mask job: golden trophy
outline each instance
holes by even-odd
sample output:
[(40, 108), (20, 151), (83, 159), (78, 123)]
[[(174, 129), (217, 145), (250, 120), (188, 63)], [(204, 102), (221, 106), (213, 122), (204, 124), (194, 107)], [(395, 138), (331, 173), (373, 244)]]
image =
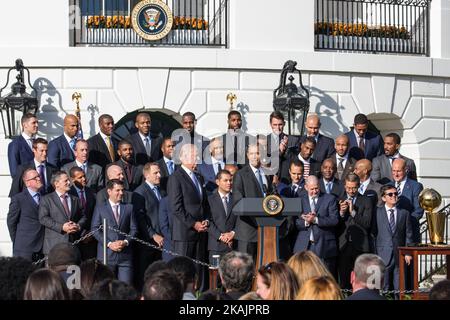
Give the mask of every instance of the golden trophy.
[(434, 210), (441, 205), (442, 199), (440, 194), (436, 191), (434, 189), (426, 188), (419, 195), (419, 202), (421, 207), (425, 210), (427, 221), (430, 240), (432, 246), (445, 246), (446, 244), (444, 241), (444, 234), (446, 223), (447, 218), (445, 212), (437, 212)]
[(233, 110), (233, 105), (235, 101), (237, 98), (237, 97), (233, 92), (232, 94), (231, 92), (227, 94), (226, 99), (229, 102), (230, 106), (230, 111)]

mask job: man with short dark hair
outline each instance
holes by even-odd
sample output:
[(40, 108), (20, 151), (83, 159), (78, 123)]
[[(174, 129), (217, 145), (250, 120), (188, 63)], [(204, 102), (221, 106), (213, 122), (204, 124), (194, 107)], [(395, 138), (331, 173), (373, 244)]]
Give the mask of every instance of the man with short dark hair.
[(209, 144), (209, 139), (206, 137), (198, 133), (195, 129), (197, 122), (196, 115), (192, 112), (189, 111), (182, 114), (182, 127), (183, 129), (175, 131), (172, 135), (172, 139), (176, 146), (176, 150), (174, 158), (177, 159), (177, 164), (179, 160), (179, 154), (181, 146), (185, 144), (191, 144), (195, 145), (202, 154), (207, 148)]
[(167, 192), (167, 184), (169, 176), (173, 174), (178, 167), (175, 163), (174, 158), (174, 152), (175, 144), (171, 137), (167, 137), (163, 139), (161, 146), (162, 158), (157, 161), (160, 169), (161, 177), (161, 181), (160, 186), (163, 191)]
[(220, 137), (223, 145), (224, 160), (226, 164), (234, 164), (241, 168), (246, 164), (245, 156), (247, 147), (252, 141), (252, 143), (256, 141), (255, 137), (247, 134), (242, 130), (242, 116), (240, 112), (236, 110), (231, 110), (227, 116), (227, 132)]
[(222, 141), (218, 138), (214, 138), (210, 141), (209, 148), (210, 154), (202, 163), (197, 166), (197, 170), (203, 177), (205, 181), (205, 187), (207, 191), (211, 194), (217, 189), (216, 178), (217, 174), (225, 167), (225, 164), (223, 156), (223, 146)]
[(335, 174), (337, 169), (334, 161), (330, 158), (328, 158), (323, 161), (321, 166), (321, 170), (320, 189), (322, 193), (332, 194), (338, 198), (342, 197), (345, 191), (343, 185), (341, 181), (335, 178)]
[(143, 165), (136, 165), (134, 158), (134, 150), (132, 145), (128, 140), (123, 140), (119, 142), (117, 152), (119, 156), (119, 160), (113, 163), (123, 169), (124, 177), (123, 181), (125, 190), (133, 192), (137, 187), (141, 185), (144, 179), (143, 174)]
[(114, 120), (112, 116), (108, 114), (101, 114), (98, 120), (98, 124), (100, 129), (99, 133), (91, 137), (87, 140), (89, 145), (89, 157), (90, 161), (100, 166), (104, 171), (108, 164), (110, 164), (115, 161), (116, 161), (117, 157), (116, 151), (118, 142), (114, 139), (112, 137), (114, 126)]
[(179, 256), (174, 258), (167, 263), (167, 267), (173, 271), (183, 286), (184, 293), (183, 294), (183, 300), (197, 300), (194, 294), (196, 290), (197, 286), (197, 273), (196, 267), (193, 261), (186, 257), (182, 256)]
[(354, 123), (353, 130), (345, 133), (349, 138), (349, 145), (350, 149), (349, 152), (350, 156), (358, 160), (363, 159), (367, 159), (371, 161), (376, 157), (383, 153), (383, 141), (382, 137), (378, 134), (373, 133), (368, 130), (369, 125), (369, 121), (366, 115), (362, 114), (357, 114), (354, 118)]
[(334, 140), (319, 133), (321, 125), (320, 118), (317, 114), (312, 114), (307, 117), (305, 124), (306, 130), (306, 135), (304, 135), (299, 139), (302, 144), (308, 136), (312, 138), (316, 141), (316, 145), (312, 157), (314, 159), (321, 164), (325, 159), (330, 158), (335, 151), (334, 146)]
[(241, 296), (249, 291), (253, 282), (254, 270), (253, 260), (250, 255), (242, 252), (232, 251), (221, 257), (219, 267), (219, 275), (223, 286), (226, 292), (221, 296), (222, 300), (238, 300)]
[(56, 138), (50, 141), (48, 145), (48, 163), (60, 169), (64, 165), (75, 160), (74, 150), (77, 139), (77, 135), (79, 126), (79, 120), (77, 116), (71, 114), (67, 114), (64, 119), (64, 130), (63, 134)]
[(144, 285), (142, 296), (143, 300), (182, 300), (184, 292), (182, 284), (175, 274), (172, 270), (162, 270), (156, 272), (148, 278)]

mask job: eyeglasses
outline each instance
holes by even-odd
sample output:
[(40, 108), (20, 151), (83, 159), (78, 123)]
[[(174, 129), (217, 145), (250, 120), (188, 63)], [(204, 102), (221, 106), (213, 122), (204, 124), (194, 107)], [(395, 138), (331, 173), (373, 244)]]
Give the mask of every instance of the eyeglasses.
[(386, 193), (385, 196), (393, 197), (394, 196), (398, 196), (398, 192), (389, 192), (391, 193)]
[(26, 181), (36, 180), (40, 180), (42, 178), (38, 175), (32, 178), (27, 179)]

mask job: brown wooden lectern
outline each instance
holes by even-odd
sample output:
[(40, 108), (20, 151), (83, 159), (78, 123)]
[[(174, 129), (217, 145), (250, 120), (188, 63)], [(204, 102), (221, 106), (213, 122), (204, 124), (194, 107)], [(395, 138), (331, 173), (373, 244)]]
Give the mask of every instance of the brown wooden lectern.
[(282, 198), (284, 203), (283, 211), (277, 215), (273, 216), (266, 214), (263, 209), (263, 198), (242, 198), (233, 208), (232, 213), (238, 216), (247, 216), (255, 219), (258, 226), (258, 242), (257, 257), (255, 265), (257, 271), (262, 265), (279, 260), (279, 245), (278, 228), (282, 223), (284, 218), (291, 216), (299, 216), (301, 212), (301, 198)]

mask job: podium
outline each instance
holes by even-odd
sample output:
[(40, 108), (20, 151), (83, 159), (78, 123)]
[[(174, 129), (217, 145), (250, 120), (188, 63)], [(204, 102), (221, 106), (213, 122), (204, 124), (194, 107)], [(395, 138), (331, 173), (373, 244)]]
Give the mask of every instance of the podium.
[(299, 216), (302, 210), (301, 199), (299, 198), (282, 198), (284, 205), (283, 211), (276, 215), (270, 215), (264, 212), (263, 205), (263, 198), (242, 198), (233, 208), (232, 213), (239, 216), (251, 217), (255, 219), (258, 227), (257, 234), (258, 234), (257, 253), (257, 258), (255, 263), (257, 271), (262, 266), (270, 262), (279, 260), (279, 245), (278, 228), (282, 223), (284, 218), (291, 216)]

